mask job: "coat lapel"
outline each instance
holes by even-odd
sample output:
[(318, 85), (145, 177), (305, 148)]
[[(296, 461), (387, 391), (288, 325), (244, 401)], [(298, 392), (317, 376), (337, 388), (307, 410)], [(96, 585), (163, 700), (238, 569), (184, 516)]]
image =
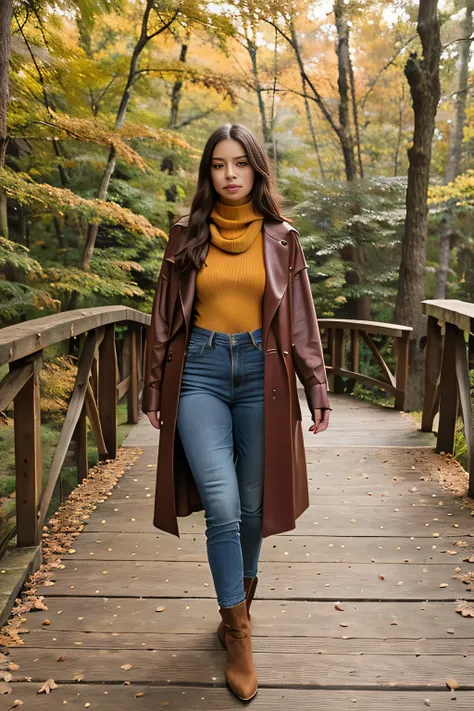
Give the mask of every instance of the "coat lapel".
[(264, 344), (266, 347), (270, 325), (286, 291), (289, 275), (289, 240), (284, 238), (288, 233), (287, 229), (282, 223), (265, 220), (263, 224), (264, 246), (264, 257), (266, 272), (266, 283), (263, 300), (263, 324)]
[[(290, 248), (288, 238), (288, 228), (285, 224), (269, 220), (263, 220), (264, 259), (266, 274), (266, 284), (264, 293), (262, 310), (264, 343), (267, 344), (268, 331), (274, 316), (283, 298), (287, 287), (289, 275)], [(181, 308), (175, 308), (171, 337), (185, 321), (187, 334), (191, 326), (193, 304), (195, 295), (197, 268), (190, 268), (183, 273), (179, 274), (178, 285), (178, 294)], [(174, 261), (171, 257), (169, 261)]]

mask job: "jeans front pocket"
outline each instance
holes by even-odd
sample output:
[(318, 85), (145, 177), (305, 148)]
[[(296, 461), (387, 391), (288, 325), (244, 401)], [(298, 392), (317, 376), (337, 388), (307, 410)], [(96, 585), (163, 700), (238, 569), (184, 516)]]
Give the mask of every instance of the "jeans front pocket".
[(201, 339), (195, 339), (191, 338), (187, 348), (187, 359), (192, 358), (197, 358), (201, 357), (207, 345), (207, 342)]

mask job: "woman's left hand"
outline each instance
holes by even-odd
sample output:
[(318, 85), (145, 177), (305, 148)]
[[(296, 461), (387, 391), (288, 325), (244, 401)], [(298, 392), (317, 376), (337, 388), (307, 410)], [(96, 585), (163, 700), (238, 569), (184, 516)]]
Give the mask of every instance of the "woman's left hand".
[(308, 429), (315, 434), (327, 429), (329, 422), (329, 417), (330, 409), (314, 409), (314, 424)]

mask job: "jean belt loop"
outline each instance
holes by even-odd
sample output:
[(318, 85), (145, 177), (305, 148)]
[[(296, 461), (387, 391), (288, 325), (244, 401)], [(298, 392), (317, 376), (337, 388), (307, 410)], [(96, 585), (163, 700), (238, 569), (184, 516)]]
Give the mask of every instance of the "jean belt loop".
[(252, 332), (248, 331), (248, 333), (252, 342), (253, 346), (258, 349), (258, 347), (253, 334)]
[(207, 346), (207, 347), (212, 348), (215, 335), (215, 333), (217, 332), (213, 331), (210, 336), (209, 339)]

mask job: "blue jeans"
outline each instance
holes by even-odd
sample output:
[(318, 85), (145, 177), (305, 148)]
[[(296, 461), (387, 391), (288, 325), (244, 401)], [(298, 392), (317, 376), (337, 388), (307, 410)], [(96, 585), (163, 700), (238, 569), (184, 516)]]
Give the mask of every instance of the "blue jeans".
[(245, 599), (243, 577), (255, 577), (262, 543), (261, 525), (264, 475), (264, 354), (262, 346), (262, 328), (252, 332), (227, 334), (194, 327), (191, 332), (182, 379), (177, 424), (179, 435), (202, 501), (205, 513), (207, 554), (219, 605), (224, 608), (236, 605)]

